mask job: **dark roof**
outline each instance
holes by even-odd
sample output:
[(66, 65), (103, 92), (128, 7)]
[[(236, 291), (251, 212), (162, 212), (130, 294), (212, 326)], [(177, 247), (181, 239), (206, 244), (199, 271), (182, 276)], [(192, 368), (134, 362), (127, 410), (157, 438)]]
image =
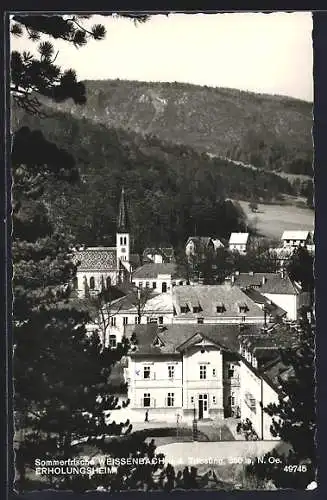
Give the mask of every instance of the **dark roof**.
[(269, 362), (269, 360), (261, 369), (261, 373), (263, 377), (272, 387), (280, 392), (281, 388), (279, 377), (283, 380), (287, 380), (294, 375), (294, 368), (290, 365), (286, 365), (282, 360), (280, 356), (273, 360)]
[(74, 254), (74, 259), (75, 263), (80, 263), (78, 266), (78, 271), (102, 271), (104, 272), (109, 271), (116, 270), (117, 266), (116, 251), (116, 247), (89, 247), (84, 250), (78, 251)]
[(174, 263), (147, 263), (135, 270), (133, 274), (133, 279), (156, 279), (159, 274), (167, 274), (172, 276), (172, 278), (177, 277), (182, 278), (181, 274), (177, 272), (179, 267)]
[(280, 273), (241, 273), (234, 276), (234, 285), (242, 288), (253, 287), (258, 287), (260, 292), (260, 293), (281, 294), (290, 294), (294, 295), (298, 293), (292, 282), (286, 273), (283, 277)]
[(137, 254), (130, 254), (129, 258), (129, 262), (132, 266), (134, 268), (139, 267), (141, 264), (141, 260), (139, 255)]
[[(125, 333), (129, 338), (134, 332), (137, 339), (137, 350), (131, 355), (157, 355), (178, 354), (187, 344), (191, 344), (195, 341), (200, 341), (202, 337), (216, 344), (229, 351), (235, 352), (239, 352), (239, 344), (238, 337), (240, 333), (239, 325), (233, 324), (204, 325), (192, 324), (183, 325), (179, 324), (171, 324), (161, 327), (155, 324), (148, 324), (144, 325), (127, 325), (125, 329)], [(248, 331), (257, 331), (258, 327), (254, 325), (247, 325)], [(162, 341), (162, 346), (154, 346), (153, 344), (157, 337)]]
[(271, 316), (278, 317), (282, 317), (287, 314), (287, 311), (286, 311), (279, 306), (275, 304), (266, 297), (260, 293), (257, 289), (251, 288), (245, 288), (243, 290), (246, 295), (257, 304), (260, 304), (264, 306), (266, 310)]
[(117, 222), (117, 231), (121, 233), (125, 233), (129, 232), (129, 221), (127, 207), (125, 199), (124, 190), (124, 188), (122, 188), (120, 201), (119, 206)]
[(248, 332), (243, 332), (240, 336), (240, 340), (241, 344), (246, 346), (249, 350), (255, 353), (259, 349), (265, 348), (269, 349), (274, 348), (279, 349), (283, 349), (291, 347), (297, 345), (297, 341), (298, 335), (296, 330), (291, 330), (288, 326), (284, 325), (272, 325), (272, 327), (269, 327), (266, 334), (262, 328), (261, 333), (251, 334), (249, 336)]
[(193, 236), (189, 237), (186, 243), (186, 246), (192, 241), (194, 244), (196, 250), (199, 251), (204, 251), (208, 246), (211, 242), (213, 246), (213, 243), (211, 237), (205, 236)]
[[(226, 285), (200, 285), (176, 286), (173, 290), (173, 295), (174, 305), (177, 313), (181, 318), (196, 317), (200, 315), (204, 317), (227, 317), (244, 316), (244, 312), (239, 311), (239, 306), (247, 306), (246, 316), (251, 317), (263, 317), (264, 314), (261, 308), (254, 302), (239, 288)], [(224, 312), (217, 312), (217, 306), (224, 304)], [(193, 307), (201, 307), (201, 313), (193, 312)], [(188, 307), (189, 312), (181, 313), (181, 307)]]

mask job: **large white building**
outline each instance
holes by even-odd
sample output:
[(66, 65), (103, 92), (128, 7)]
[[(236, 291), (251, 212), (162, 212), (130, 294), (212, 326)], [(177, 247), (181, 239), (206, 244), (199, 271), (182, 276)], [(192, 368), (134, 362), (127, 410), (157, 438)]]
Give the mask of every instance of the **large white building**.
[(132, 285), (139, 288), (149, 288), (161, 293), (165, 293), (171, 291), (175, 285), (187, 285), (187, 280), (183, 275), (183, 274), (175, 263), (147, 263), (135, 270), (132, 275)]
[[(271, 340), (272, 332), (261, 331), (259, 326), (251, 325), (211, 325), (148, 325), (127, 326), (126, 333), (132, 340), (132, 346), (129, 356), (128, 365), (125, 369), (125, 376), (128, 383), (128, 396), (135, 420), (143, 420), (146, 412), (150, 421), (165, 421), (169, 422), (199, 420), (220, 420), (233, 416), (243, 421), (249, 419), (259, 439), (276, 439), (270, 432), (272, 420), (263, 410), (270, 404), (277, 403), (280, 392), (278, 376), (281, 370), (286, 373), (288, 368), (283, 366), (278, 356), (278, 350)], [(256, 352), (256, 358), (251, 349), (256, 345), (246, 345), (245, 338), (258, 339), (262, 353)], [(267, 348), (263, 348), (266, 340)], [(281, 341), (278, 335), (277, 343)]]
[(290, 280), (289, 276), (285, 272), (277, 273), (251, 273), (236, 273), (225, 281), (230, 283), (234, 286), (244, 289), (256, 289), (263, 295), (285, 311), (286, 311), (288, 320), (296, 320), (298, 317), (298, 311), (302, 306), (307, 304), (308, 297), (304, 294), (302, 294), (300, 286)]
[(294, 247), (305, 246), (309, 244), (313, 243), (312, 238), (310, 231), (304, 230), (285, 230), (282, 235), (281, 240), (284, 248), (290, 247)]

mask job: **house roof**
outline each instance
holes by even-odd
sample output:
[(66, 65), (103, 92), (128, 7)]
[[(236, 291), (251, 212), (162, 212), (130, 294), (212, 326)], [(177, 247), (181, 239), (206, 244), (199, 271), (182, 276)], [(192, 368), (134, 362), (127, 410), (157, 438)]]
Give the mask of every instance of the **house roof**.
[[(249, 317), (263, 317), (264, 314), (261, 308), (254, 302), (239, 288), (226, 285), (202, 285), (176, 286), (173, 290), (173, 300), (177, 315), (183, 318), (203, 316), (204, 317), (233, 317), (238, 316), (240, 317), (245, 315)], [(239, 311), (239, 306), (246, 305), (249, 310), (245, 313)], [(217, 306), (224, 304), (224, 312), (217, 312)], [(201, 310), (198, 314), (193, 312), (193, 307), (201, 306)], [(181, 308), (187, 306), (190, 312), (181, 313)]]
[(134, 280), (135, 279), (156, 279), (159, 275), (164, 274), (171, 275), (171, 277), (183, 277), (178, 272), (178, 266), (174, 263), (147, 263), (135, 270), (132, 276)]
[[(173, 313), (173, 307), (171, 295), (170, 293), (157, 293), (151, 289), (142, 289), (142, 294), (147, 293), (141, 297), (142, 313), (146, 315), (151, 312), (162, 313)], [(111, 310), (121, 314), (126, 313), (133, 314), (133, 313), (137, 314), (138, 312), (137, 306), (139, 302), (137, 295), (137, 291), (135, 289), (130, 291), (127, 295), (111, 303)]]
[(212, 241), (211, 237), (207, 236), (193, 236), (189, 237), (186, 243), (186, 247), (191, 241), (196, 245), (194, 246), (202, 246), (206, 247)]
[(140, 266), (141, 264), (141, 260), (139, 255), (137, 254), (130, 254), (129, 259), (129, 263), (135, 268)]
[(310, 233), (310, 231), (304, 230), (306, 231), (300, 230), (287, 230), (283, 232), (281, 240), (301, 240), (306, 241)]
[(233, 245), (238, 244), (243, 244), (241, 245), (247, 244), (248, 239), (249, 237), (249, 233), (244, 233), (238, 232), (240, 233), (232, 232), (229, 241), (230, 246), (232, 243)]
[[(137, 350), (133, 355), (137, 356), (142, 355), (164, 355), (180, 353), (186, 346), (185, 344), (192, 344), (199, 341), (203, 338), (216, 344), (229, 351), (238, 352), (239, 348), (238, 338), (240, 331), (239, 326), (234, 324), (202, 325), (189, 324), (185, 325), (176, 324), (164, 325), (162, 328), (155, 324), (148, 324), (146, 325), (130, 325), (126, 326), (125, 333), (129, 338), (134, 332), (137, 340)], [(153, 343), (159, 337), (161, 346), (154, 346)], [(254, 325), (246, 325), (252, 330), (257, 329)]]
[(234, 285), (241, 288), (255, 287), (258, 288), (261, 294), (267, 293), (272, 294), (279, 294), (294, 295), (298, 293), (298, 289), (294, 286), (288, 275), (286, 274), (282, 277), (281, 273), (239, 273), (238, 275), (234, 275)]
[(260, 304), (264, 306), (269, 314), (275, 317), (281, 317), (287, 314), (287, 311), (286, 311), (279, 306), (275, 304), (262, 294), (256, 289), (252, 288), (247, 288), (243, 290), (246, 295), (257, 304)]
[(109, 271), (116, 270), (117, 266), (116, 247), (87, 247), (89, 248), (75, 252), (74, 256), (74, 260), (75, 264), (80, 263), (78, 266), (78, 271), (100, 271), (104, 272)]
[(174, 253), (174, 251), (173, 247), (155, 247), (151, 248), (146, 248), (143, 253), (143, 256), (152, 255), (157, 255), (155, 254), (161, 255), (164, 257), (169, 258), (173, 257)]
[(215, 248), (220, 248), (224, 247), (224, 244), (218, 239), (212, 239), (212, 243), (213, 242)]

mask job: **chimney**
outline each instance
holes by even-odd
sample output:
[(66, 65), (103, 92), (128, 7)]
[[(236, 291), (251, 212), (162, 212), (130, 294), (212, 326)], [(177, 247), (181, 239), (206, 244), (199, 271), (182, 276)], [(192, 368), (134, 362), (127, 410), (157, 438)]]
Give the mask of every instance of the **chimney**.
[(282, 280), (283, 279), (285, 278), (285, 270), (283, 267), (280, 272)]
[(238, 276), (239, 276), (240, 272), (239, 271), (235, 271), (235, 275)]
[(262, 279), (262, 284), (263, 286), (266, 282), (267, 281), (265, 276), (263, 276)]
[(249, 275), (252, 276), (254, 275), (254, 272), (253, 271), (249, 271)]
[(235, 277), (233, 274), (231, 277), (231, 285), (234, 285), (235, 281)]

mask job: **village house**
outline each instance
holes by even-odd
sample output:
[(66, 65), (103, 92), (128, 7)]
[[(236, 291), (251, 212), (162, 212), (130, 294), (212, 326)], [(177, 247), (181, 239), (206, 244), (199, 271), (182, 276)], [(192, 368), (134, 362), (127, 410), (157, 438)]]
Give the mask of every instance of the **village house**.
[(298, 284), (292, 282), (286, 272), (283, 271), (279, 273), (255, 273), (251, 272), (247, 273), (235, 273), (230, 277), (226, 279), (226, 282), (243, 290), (250, 289), (255, 289), (277, 306), (286, 311), (288, 320), (296, 320), (298, 317), (298, 311), (300, 307), (307, 304), (308, 299), (307, 294), (303, 294), (301, 288)]
[[(277, 403), (280, 390), (278, 377), (279, 369), (285, 374), (287, 370), (282, 364), (269, 336), (261, 331), (257, 325), (243, 325), (242, 329), (237, 325), (222, 324), (218, 325), (149, 325), (131, 325), (126, 328), (126, 335), (133, 340), (124, 374), (128, 385), (128, 398), (136, 420), (143, 419), (147, 410), (150, 421), (165, 421), (220, 420), (232, 416), (243, 421), (249, 419), (258, 439), (275, 439), (270, 430), (272, 419), (262, 410), (271, 403)], [(246, 356), (244, 349), (246, 335), (251, 339), (261, 339), (261, 352), (256, 351), (257, 358)], [(251, 345), (248, 341), (247, 349), (250, 353)], [(278, 335), (275, 344), (280, 340)], [(243, 344), (239, 342), (242, 337)]]
[(311, 231), (295, 230), (285, 230), (282, 235), (281, 240), (284, 248), (285, 247), (294, 247), (305, 246), (308, 244), (312, 244), (312, 236), (310, 232)]
[(150, 288), (158, 292), (165, 293), (172, 290), (175, 285), (186, 285), (187, 281), (183, 274), (175, 263), (147, 263), (135, 270), (132, 275), (132, 285), (139, 288)]
[(193, 236), (188, 238), (185, 248), (185, 253), (189, 261), (190, 260), (195, 257), (204, 258), (209, 253), (213, 254), (218, 243), (214, 243), (211, 237), (197, 236)]
[(283, 309), (277, 305), (271, 300), (261, 293), (255, 288), (243, 288), (244, 293), (264, 311), (266, 322), (270, 323), (281, 322), (286, 318), (287, 312)]
[(77, 265), (77, 271), (74, 286), (78, 291), (78, 297), (84, 297), (87, 289), (91, 294), (98, 293), (101, 289), (124, 283), (129, 282), (132, 271), (138, 263), (138, 256), (134, 255), (130, 253), (130, 228), (128, 215), (124, 192), (124, 187), (121, 193), (117, 220), (116, 247), (87, 247), (76, 250), (74, 256), (74, 261)]
[(230, 237), (229, 242), (229, 250), (234, 252), (238, 252), (241, 254), (245, 255), (248, 247), (249, 233), (233, 232)]
[(173, 247), (165, 247), (161, 248), (146, 248), (143, 253), (143, 263), (156, 263), (154, 264), (170, 263), (174, 262), (174, 251)]
[(126, 327), (130, 325), (154, 323), (160, 325), (172, 323), (174, 310), (173, 309), (171, 293), (157, 293), (150, 289), (137, 290), (135, 289), (130, 291), (124, 296), (119, 298), (104, 306), (104, 313), (106, 317), (106, 323), (108, 326), (106, 334), (107, 344), (112, 347), (116, 347), (117, 343), (121, 342), (122, 338), (125, 334)]
[(174, 312), (173, 323), (188, 324), (194, 323), (201, 324), (216, 324), (220, 323), (235, 324), (246, 323), (263, 324), (265, 320), (265, 316), (264, 311), (239, 288), (231, 286), (230, 282), (222, 285), (212, 285), (176, 286), (173, 290), (172, 298), (173, 300)]

